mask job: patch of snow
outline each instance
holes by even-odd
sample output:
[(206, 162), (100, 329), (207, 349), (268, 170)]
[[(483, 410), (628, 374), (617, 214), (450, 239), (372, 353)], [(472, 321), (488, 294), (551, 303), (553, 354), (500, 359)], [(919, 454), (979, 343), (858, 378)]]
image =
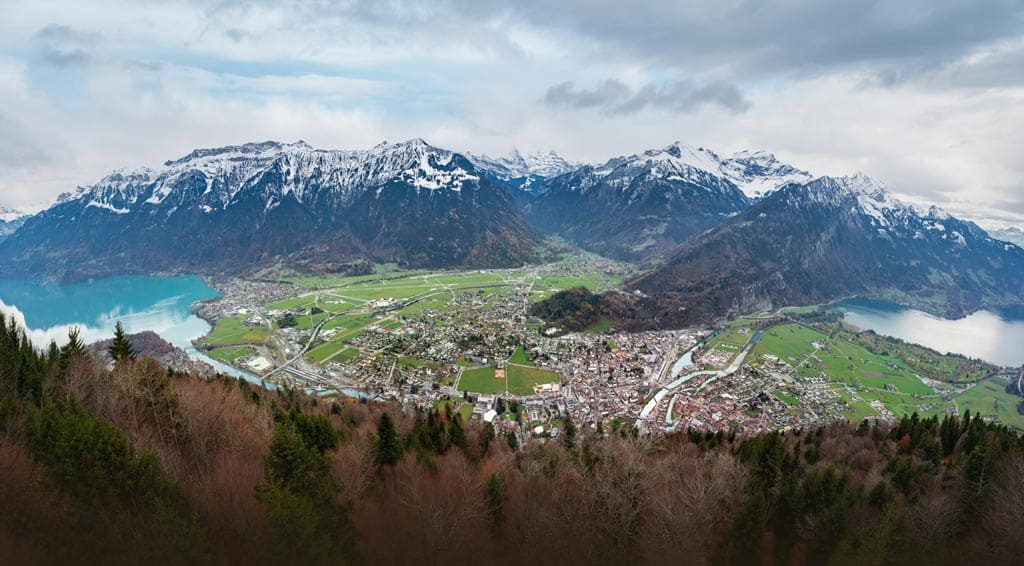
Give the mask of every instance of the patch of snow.
[(92, 207), (107, 210), (116, 214), (126, 214), (130, 212), (130, 210), (126, 208), (118, 208), (114, 206), (107, 203), (94, 201), (90, 201), (85, 207), (88, 208)]

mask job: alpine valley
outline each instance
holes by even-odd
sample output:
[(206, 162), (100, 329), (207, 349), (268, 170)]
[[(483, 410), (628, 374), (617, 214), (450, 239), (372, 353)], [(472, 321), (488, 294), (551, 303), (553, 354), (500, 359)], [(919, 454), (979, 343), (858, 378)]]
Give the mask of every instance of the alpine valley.
[(648, 266), (639, 276), (624, 283), (629, 305), (609, 309), (608, 314), (634, 327), (676, 327), (795, 304), (821, 303), (849, 296), (884, 298), (944, 315), (960, 315), (982, 308), (1021, 305), (1024, 294), (1024, 249), (993, 238), (976, 225), (933, 208), (924, 211), (898, 201), (883, 184), (862, 175), (845, 178), (816, 177), (765, 152), (742, 152), (729, 156), (679, 143), (593, 164), (576, 164), (552, 152), (494, 158), (438, 148), (418, 139), (361, 150), (320, 150), (303, 143), (265, 142), (196, 151), (155, 168), (123, 169), (60, 197), (51, 209), (1, 225), (0, 276), (72, 281), (125, 273), (249, 274), (281, 262), (299, 270), (366, 260), (414, 268), (509, 268), (539, 261), (545, 240), (554, 235), (595, 254)]

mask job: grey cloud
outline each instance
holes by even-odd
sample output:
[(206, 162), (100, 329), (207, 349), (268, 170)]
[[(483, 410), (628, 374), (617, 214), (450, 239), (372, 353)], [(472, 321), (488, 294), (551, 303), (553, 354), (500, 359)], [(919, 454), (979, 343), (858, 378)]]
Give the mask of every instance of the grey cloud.
[(702, 85), (690, 80), (671, 81), (662, 83), (649, 83), (634, 92), (624, 83), (615, 79), (609, 79), (592, 89), (578, 89), (572, 81), (552, 85), (542, 98), (542, 102), (553, 107), (584, 109), (596, 108), (611, 114), (630, 114), (648, 109), (665, 110), (680, 113), (691, 113), (707, 105), (718, 106), (732, 113), (743, 113), (752, 105), (735, 85), (719, 81)]
[(568, 29), (603, 46), (600, 57), (622, 55), (654, 64), (675, 67), (719, 67), (731, 70), (739, 76), (772, 75), (782, 72), (816, 74), (840, 68), (862, 68), (866, 70), (892, 70), (905, 73), (942, 66), (949, 61), (964, 58), (980, 47), (1007, 39), (1020, 38), (1024, 27), (1024, 3), (1017, 0), (982, 0), (970, 3), (957, 0), (909, 0), (898, 2), (878, 2), (874, 0), (842, 0), (830, 2), (766, 2), (759, 0), (708, 3), (647, 1), (620, 3), (608, 2), (596, 8), (590, 0), (570, 0), (554, 3), (538, 0), (527, 0), (516, 5), (515, 13), (541, 27)]
[(599, 107), (606, 108), (612, 106), (620, 105), (629, 100), (631, 93), (629, 87), (620, 81), (613, 79), (608, 79), (598, 86), (591, 90), (577, 89), (572, 80), (551, 86), (544, 95), (543, 102), (551, 106), (558, 106), (574, 108), (590, 108)]
[(32, 38), (38, 46), (40, 58), (46, 63), (60, 68), (81, 67), (89, 64), (93, 57), (89, 50), (98, 42), (99, 38), (97, 34), (82, 32), (65, 25), (55, 24), (49, 24), (38, 31)]
[[(715, 69), (721, 76), (743, 81), (766, 77), (777, 78), (780, 73), (801, 76), (826, 74), (832, 71), (850, 69), (878, 75), (881, 83), (924, 77), (931, 78), (951, 61), (968, 61), (977, 49), (1003, 41), (1021, 39), (1024, 26), (1024, 3), (1019, 0), (904, 0), (886, 3), (875, 0), (789, 1), (746, 0), (698, 1), (635, 0), (628, 2), (601, 0), (522, 0), (512, 3), (502, 0), (443, 0), (426, 6), (421, 2), (356, 0), (324, 6), (322, 2), (299, 0), (280, 10), (324, 29), (336, 27), (338, 32), (360, 24), (371, 26), (375, 35), (425, 33), (445, 41), (455, 28), (464, 31), (454, 37), (481, 42), (480, 47), (491, 49), (496, 42), (514, 43), (501, 30), (527, 25), (555, 38), (578, 38), (587, 56), (596, 61), (617, 60), (635, 64), (693, 72)], [(1020, 85), (1020, 59), (999, 61), (1002, 72), (988, 73), (988, 79)], [(246, 3), (227, 2), (210, 14), (223, 18), (233, 10), (250, 10)], [(473, 36), (472, 30), (482, 30), (487, 32)]]

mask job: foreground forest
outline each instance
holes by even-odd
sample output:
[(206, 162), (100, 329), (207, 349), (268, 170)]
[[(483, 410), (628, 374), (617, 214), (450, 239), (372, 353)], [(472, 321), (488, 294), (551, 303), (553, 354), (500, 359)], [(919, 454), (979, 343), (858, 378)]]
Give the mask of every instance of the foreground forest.
[(464, 564), (494, 563), (837, 564), (973, 563), (1016, 564), (1024, 552), (1024, 440), (1005, 428), (971, 416), (924, 420), (912, 415), (891, 426), (854, 424), (749, 437), (691, 431), (666, 438), (637, 436), (632, 429), (574, 431), (570, 422), (560, 440), (518, 446), (514, 437), (496, 437), (493, 430), (442, 412), (347, 400), (319, 399), (291, 391), (266, 391), (232, 379), (209, 379), (169, 372), (147, 357), (135, 358), (130, 344), (115, 339), (111, 346), (112, 370), (97, 364), (77, 338), (62, 348), (35, 349), (14, 325), (0, 319), (0, 555), (6, 564), (69, 563), (371, 563)]

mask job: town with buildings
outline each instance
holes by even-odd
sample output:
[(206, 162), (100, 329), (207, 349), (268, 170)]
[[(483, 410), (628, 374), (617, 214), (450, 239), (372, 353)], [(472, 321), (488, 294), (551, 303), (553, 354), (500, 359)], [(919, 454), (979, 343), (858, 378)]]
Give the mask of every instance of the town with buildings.
[[(421, 408), (448, 407), (468, 419), (478, 419), (523, 437), (556, 435), (567, 417), (579, 426), (655, 432), (694, 429), (751, 432), (802, 427), (841, 420), (890, 419), (902, 408), (931, 412), (951, 412), (955, 404), (946, 392), (921, 386), (926, 380), (915, 378), (904, 394), (897, 380), (877, 399), (865, 384), (834, 377), (823, 360), (827, 339), (793, 333), (793, 323), (784, 316), (715, 328), (627, 333), (602, 322), (585, 331), (565, 334), (529, 314), (529, 305), (573, 284), (612, 289), (624, 276), (626, 267), (599, 258), (585, 257), (530, 268), (463, 272), (395, 272), (359, 277), (315, 277), (285, 281), (233, 279), (213, 282), (224, 297), (197, 305), (197, 314), (214, 324), (212, 332), (194, 345), (219, 368), (272, 387), (295, 387), (322, 395), (394, 400)], [(758, 340), (767, 331), (792, 333), (797, 343), (772, 346)]]

